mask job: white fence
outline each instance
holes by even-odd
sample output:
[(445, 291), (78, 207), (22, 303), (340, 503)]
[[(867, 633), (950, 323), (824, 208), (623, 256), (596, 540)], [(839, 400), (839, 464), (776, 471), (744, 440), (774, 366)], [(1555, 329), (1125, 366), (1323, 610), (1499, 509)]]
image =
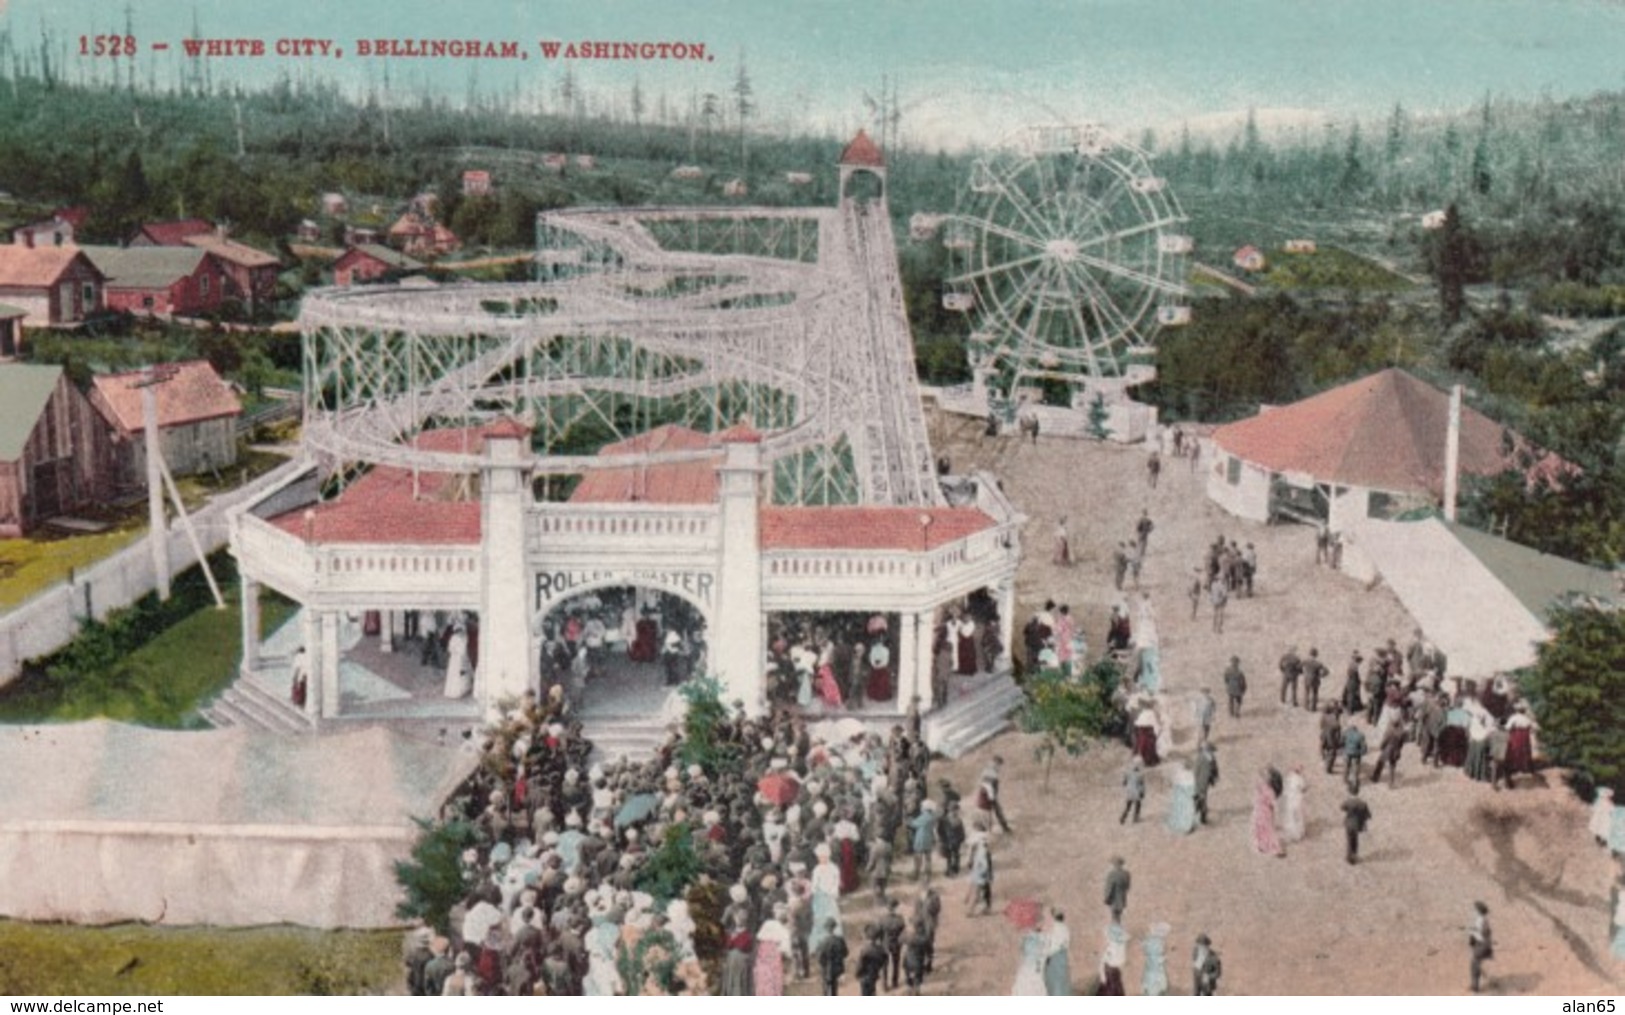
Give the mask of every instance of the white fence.
[[(103, 620), (110, 611), (128, 606), (155, 587), (154, 567), (147, 539), (143, 537), (114, 555), (41, 592), (0, 617), (0, 687), (16, 679), (25, 661), (52, 653), (68, 643), (79, 632), (81, 622), (88, 614)], [(239, 489), (220, 494), (190, 516), (205, 552), (212, 553), (228, 543), (227, 512), (307, 466), (292, 460)], [(173, 523), (169, 537), (168, 556), (172, 578), (196, 563), (194, 552), (183, 528)]]

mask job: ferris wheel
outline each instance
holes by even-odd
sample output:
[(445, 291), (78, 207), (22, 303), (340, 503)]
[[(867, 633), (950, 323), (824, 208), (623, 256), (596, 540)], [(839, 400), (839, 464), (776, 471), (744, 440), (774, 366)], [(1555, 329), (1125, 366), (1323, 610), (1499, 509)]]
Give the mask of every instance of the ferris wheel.
[(1014, 134), (996, 153), (974, 161), (967, 195), (949, 221), (944, 242), (952, 256), (942, 300), (945, 308), (975, 314), (969, 354), (972, 367), (989, 370), (988, 380), (1006, 394), (1036, 380), (1060, 380), (1075, 390), (1112, 379), (1134, 383), (1152, 376), (1147, 363), (1159, 329), (1189, 323), (1184, 261), (1193, 248), (1183, 211), (1165, 181), (1151, 172), (1146, 154), (1094, 125), (1029, 127)]

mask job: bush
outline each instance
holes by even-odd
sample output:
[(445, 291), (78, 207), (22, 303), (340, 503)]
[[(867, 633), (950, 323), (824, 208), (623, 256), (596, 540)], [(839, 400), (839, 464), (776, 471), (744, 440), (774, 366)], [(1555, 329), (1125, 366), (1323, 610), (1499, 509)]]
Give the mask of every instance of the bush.
[(1019, 718), (1023, 731), (1041, 734), (1042, 740), (1035, 753), (1045, 764), (1045, 783), (1046, 787), (1055, 756), (1062, 752), (1071, 757), (1077, 757), (1099, 738), (1122, 732), (1122, 718), (1111, 699), (1122, 678), (1122, 668), (1110, 658), (1103, 658), (1074, 680), (1052, 670), (1041, 670), (1029, 677), (1026, 683), (1028, 701)]
[(421, 819), (414, 819), (421, 832), (408, 860), (397, 861), (394, 867), (396, 880), (406, 896), (395, 911), (401, 919), (420, 919), (441, 934), (450, 934), (450, 910), (467, 896), (472, 887), (462, 862), (462, 852), (475, 845), (475, 831), (471, 824), (458, 820), (442, 823)]

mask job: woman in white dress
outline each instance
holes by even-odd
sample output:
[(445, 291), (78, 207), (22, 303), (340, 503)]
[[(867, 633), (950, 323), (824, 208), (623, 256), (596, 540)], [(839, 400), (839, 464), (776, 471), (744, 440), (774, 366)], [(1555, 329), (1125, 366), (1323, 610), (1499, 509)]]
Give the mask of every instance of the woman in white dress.
[(816, 954), (819, 945), (827, 935), (827, 920), (833, 919), (840, 924), (839, 902), (841, 891), (841, 869), (831, 860), (832, 852), (828, 843), (820, 843), (815, 850), (817, 861), (810, 878), (812, 893), (811, 900), (813, 919), (809, 940), (809, 952)]
[(1609, 840), (1614, 806), (1614, 791), (1606, 786), (1597, 789), (1589, 821), (1589, 829), (1598, 845), (1606, 846)]
[(1043, 996), (1048, 994), (1043, 975), (1047, 952), (1045, 934), (1034, 928), (1027, 931), (1022, 938), (1021, 951), (1017, 972), (1010, 992), (1010, 996)]
[(471, 692), (471, 681), (467, 663), (468, 637), (464, 625), (460, 622), (455, 624), (447, 643), (447, 666), (443, 694), (446, 698), (457, 699), (465, 697)]
[(1301, 841), (1305, 835), (1305, 826), (1304, 802), (1307, 785), (1301, 766), (1294, 766), (1291, 772), (1286, 775), (1280, 802), (1280, 819), (1281, 839), (1283, 843), (1293, 843)]

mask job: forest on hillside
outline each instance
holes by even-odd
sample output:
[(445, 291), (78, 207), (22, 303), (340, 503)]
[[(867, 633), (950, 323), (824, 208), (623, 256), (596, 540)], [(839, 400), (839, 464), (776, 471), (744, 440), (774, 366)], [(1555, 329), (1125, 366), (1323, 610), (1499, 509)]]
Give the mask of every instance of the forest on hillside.
[[(1274, 252), (1289, 239), (1308, 237), (1370, 272), (1262, 274), (1256, 298), (1195, 285), (1191, 325), (1159, 333), (1159, 380), (1141, 393), (1171, 419), (1224, 420), (1307, 395), (1377, 368), (1400, 364), (1438, 384), (1466, 381), (1472, 402), (1581, 468), (1562, 490), (1533, 490), (1495, 483), (1473, 501), (1482, 521), (1541, 547), (1604, 562), (1625, 556), (1625, 352), (1613, 318), (1625, 315), (1625, 94), (1483, 103), (1451, 115), (1416, 116), (1397, 104), (1381, 119), (1266, 132), (1250, 117), (1229, 137), (1142, 134), (1135, 138), (1185, 207), (1198, 258), (1228, 269), (1229, 253), (1245, 243)], [(385, 222), (425, 187), (441, 194), (440, 216), (475, 249), (527, 251), (540, 210), (581, 205), (720, 202), (725, 181), (746, 181), (751, 204), (829, 204), (835, 200), (834, 158), (847, 139), (801, 130), (759, 108), (743, 63), (728, 89), (677, 103), (664, 96), (584, 94), (566, 79), (543, 107), (497, 96), (457, 105), (444, 99), (354, 98), (329, 85), (283, 81), (259, 91), (236, 91), (197, 81), (159, 92), (114, 81), (79, 84), (0, 63), (0, 207), (0, 223), (19, 224), (68, 204), (88, 207), (87, 241), (121, 242), (140, 221), (196, 215), (230, 224), (235, 235), (281, 253), (290, 269), (298, 267), (288, 237), (328, 190), (346, 194), (360, 219)], [(922, 379), (939, 384), (966, 379), (967, 315), (944, 309), (941, 290), (949, 259), (940, 239), (906, 240), (911, 213), (951, 211), (963, 200), (976, 152), (930, 152), (910, 143), (906, 118), (883, 91), (870, 125), (888, 149), (890, 207), (898, 226), (902, 275)], [(463, 198), (461, 173), (488, 167), (498, 185), (491, 197)], [(544, 153), (591, 154), (594, 168), (543, 169)], [(1448, 229), (1424, 229), (1424, 215), (1451, 210)], [(306, 263), (291, 284), (319, 282), (319, 266)], [(693, 180), (672, 179), (678, 165), (701, 167)], [(812, 182), (794, 187), (785, 174), (804, 172)]]

